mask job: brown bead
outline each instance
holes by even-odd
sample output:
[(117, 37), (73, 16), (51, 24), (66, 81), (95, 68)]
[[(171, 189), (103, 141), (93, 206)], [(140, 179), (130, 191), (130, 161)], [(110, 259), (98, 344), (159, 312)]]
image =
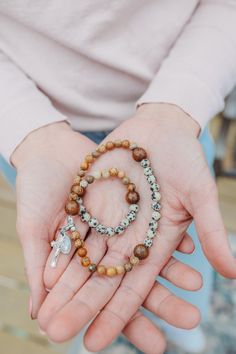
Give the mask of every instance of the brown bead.
[(134, 251), (134, 253), (133, 251), (135, 257), (136, 257), (140, 260), (142, 260), (148, 257), (149, 253), (148, 247), (147, 249), (143, 244), (139, 244), (135, 246)]
[(106, 148), (107, 150), (111, 150), (114, 149), (115, 146), (113, 142), (112, 141), (108, 141), (106, 144)]
[(97, 151), (101, 153), (105, 153), (106, 152), (106, 148), (104, 144), (100, 145), (97, 149)]
[(97, 158), (102, 154), (98, 151), (94, 151), (93, 153), (92, 151), (92, 156), (95, 158)]
[(79, 232), (77, 231), (73, 231), (71, 234), (71, 239), (75, 241), (76, 240), (80, 239), (81, 236)]
[(79, 196), (83, 196), (85, 192), (84, 188), (79, 185), (73, 185), (71, 188), (71, 192), (73, 192), (77, 194)]
[(139, 193), (135, 191), (131, 191), (133, 192), (128, 192), (126, 195), (126, 201), (130, 204), (135, 204), (139, 202), (140, 198)]
[(81, 263), (83, 267), (88, 267), (91, 263), (91, 262), (89, 257), (85, 257), (81, 259)]
[(110, 172), (110, 176), (113, 177), (117, 176), (118, 174), (118, 169), (116, 168), (112, 168), (108, 171)]
[(129, 262), (130, 260), (130, 263), (134, 266), (139, 264), (139, 258), (135, 256), (131, 256)]
[(82, 258), (86, 256), (87, 255), (87, 251), (86, 248), (82, 247), (80, 247), (77, 252), (78, 256), (82, 257)]
[(87, 162), (85, 161), (81, 163), (80, 168), (85, 171), (87, 170), (89, 166)]
[(93, 263), (89, 265), (88, 270), (92, 273), (94, 273), (97, 269), (97, 268), (96, 264)]
[(122, 180), (122, 182), (124, 185), (128, 185), (130, 182), (130, 181), (129, 177), (125, 176)]
[(72, 201), (76, 201), (76, 200), (78, 197), (79, 196), (75, 193), (73, 192), (69, 194), (69, 200)]
[(124, 264), (124, 267), (126, 272), (130, 272), (132, 270), (133, 266), (130, 262), (128, 262)]
[(94, 160), (93, 156), (90, 154), (86, 156), (85, 159), (87, 163), (92, 163)]
[(80, 239), (76, 239), (78, 240), (75, 240), (74, 244), (76, 248), (79, 248), (84, 246), (84, 241)]
[(143, 148), (138, 147), (134, 149), (132, 153), (133, 158), (134, 160), (139, 162), (146, 158), (147, 157), (147, 153), (146, 152)]
[(128, 191), (131, 192), (135, 191), (136, 187), (137, 186), (133, 183), (129, 183), (127, 187)]
[(122, 143), (122, 147), (125, 148), (129, 148), (130, 144), (129, 140), (123, 140)]
[(79, 207), (79, 206), (76, 201), (68, 201), (65, 206), (65, 210), (67, 214), (71, 215), (75, 215), (78, 214), (80, 208)]
[(120, 139), (116, 139), (118, 140), (115, 140), (114, 145), (115, 143), (115, 147), (121, 147), (122, 145), (122, 141)]
[(85, 175), (85, 171), (81, 170), (78, 172), (78, 174), (80, 177), (84, 177)]
[(80, 176), (76, 176), (74, 179), (73, 185), (74, 184), (79, 184), (81, 180), (81, 177)]
[(118, 172), (118, 176), (121, 180), (122, 179), (126, 176), (125, 175), (124, 171), (119, 170)]
[(85, 178), (88, 183), (90, 184), (94, 182), (94, 177), (91, 175), (87, 175)]
[(117, 267), (116, 265), (116, 270), (118, 275), (124, 274), (125, 270), (124, 266), (122, 265), (118, 265)]
[(116, 268), (114, 267), (108, 267), (106, 270), (106, 275), (110, 277), (112, 277), (116, 275), (117, 273)]
[(100, 275), (105, 275), (106, 273), (106, 267), (103, 265), (98, 265), (97, 268), (97, 273)]

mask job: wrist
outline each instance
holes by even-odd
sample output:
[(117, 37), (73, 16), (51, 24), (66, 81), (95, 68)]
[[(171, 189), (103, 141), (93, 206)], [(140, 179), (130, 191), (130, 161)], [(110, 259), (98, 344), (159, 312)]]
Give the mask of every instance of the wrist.
[(168, 129), (181, 129), (193, 136), (198, 137), (200, 133), (201, 128), (197, 121), (196, 121), (188, 114), (179, 107), (173, 104), (165, 103), (144, 103), (138, 107), (135, 117), (145, 119), (147, 118), (155, 121), (157, 126), (162, 127)]
[(28, 134), (25, 138), (16, 148), (12, 154), (10, 158), (13, 165), (17, 168), (24, 164), (27, 161), (34, 158), (35, 154), (42, 153), (47, 151), (52, 148), (54, 144), (60, 140), (60, 136), (66, 132), (71, 131), (73, 132), (68, 123), (66, 122), (55, 122), (55, 123), (44, 126), (37, 129)]

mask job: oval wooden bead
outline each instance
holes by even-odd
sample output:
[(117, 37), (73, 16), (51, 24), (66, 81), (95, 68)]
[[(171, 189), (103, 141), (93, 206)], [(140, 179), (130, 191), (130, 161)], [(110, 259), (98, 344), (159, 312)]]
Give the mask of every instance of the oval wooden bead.
[(140, 260), (142, 260), (148, 257), (149, 253), (148, 247), (147, 249), (143, 244), (139, 244), (135, 246), (134, 251), (134, 253), (133, 251), (135, 257), (136, 257)]
[(130, 204), (135, 204), (139, 202), (140, 198), (139, 193), (135, 191), (130, 191), (132, 192), (128, 192), (126, 195), (126, 201)]
[(88, 267), (91, 263), (91, 262), (89, 257), (85, 257), (81, 259), (81, 263), (83, 267)]
[(68, 215), (74, 215), (78, 214), (79, 210), (79, 206), (76, 201), (71, 200), (73, 201), (68, 201), (65, 206), (65, 210)]
[(73, 185), (71, 188), (71, 192), (73, 192), (77, 194), (79, 196), (83, 196), (85, 192), (84, 188), (79, 185)]
[(133, 158), (134, 160), (139, 162), (142, 161), (142, 160), (147, 158), (147, 154), (145, 150), (142, 148), (138, 147), (134, 149), (132, 153)]
[(97, 268), (97, 273), (100, 275), (105, 275), (106, 273), (106, 267), (103, 265), (98, 265)]
[(83, 258), (84, 257), (87, 255), (87, 251), (86, 248), (82, 247), (80, 248), (79, 248), (77, 252), (78, 256)]
[(116, 275), (117, 273), (116, 268), (114, 267), (108, 267), (106, 270), (106, 275), (110, 277), (112, 277)]

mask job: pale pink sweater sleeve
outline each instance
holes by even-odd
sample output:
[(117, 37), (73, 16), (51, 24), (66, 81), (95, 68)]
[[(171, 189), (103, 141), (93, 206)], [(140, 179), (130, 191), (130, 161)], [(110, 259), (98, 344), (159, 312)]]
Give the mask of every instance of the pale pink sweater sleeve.
[(236, 83), (236, 0), (202, 0), (193, 15), (190, 21), (185, 27), (172, 49), (146, 91), (138, 101), (137, 105), (149, 102), (163, 102), (176, 104), (195, 119), (203, 129), (211, 117), (224, 109), (224, 99), (230, 92)]
[(0, 51), (0, 134), (0, 152), (8, 162), (11, 154), (21, 141), (32, 131), (44, 125), (48, 125), (57, 121), (61, 121), (66, 120), (66, 117), (56, 110), (52, 105), (50, 101), (37, 87), (34, 82), (23, 73), (4, 53)]

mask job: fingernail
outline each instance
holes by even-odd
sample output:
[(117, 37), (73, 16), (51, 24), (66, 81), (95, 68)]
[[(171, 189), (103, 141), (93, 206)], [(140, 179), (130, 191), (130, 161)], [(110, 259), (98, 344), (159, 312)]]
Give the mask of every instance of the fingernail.
[(30, 295), (29, 299), (29, 303), (28, 307), (29, 315), (33, 321), (32, 310), (32, 298)]

